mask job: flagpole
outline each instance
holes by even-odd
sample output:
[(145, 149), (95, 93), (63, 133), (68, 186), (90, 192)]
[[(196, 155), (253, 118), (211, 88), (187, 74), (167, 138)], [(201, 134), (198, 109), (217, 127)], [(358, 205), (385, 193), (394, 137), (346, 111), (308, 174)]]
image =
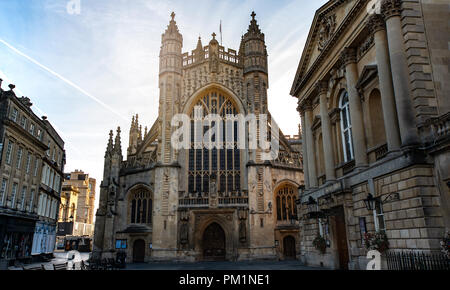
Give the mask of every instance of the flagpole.
[(223, 46), (222, 43), (222, 22), (220, 19), (220, 32), (221, 46)]

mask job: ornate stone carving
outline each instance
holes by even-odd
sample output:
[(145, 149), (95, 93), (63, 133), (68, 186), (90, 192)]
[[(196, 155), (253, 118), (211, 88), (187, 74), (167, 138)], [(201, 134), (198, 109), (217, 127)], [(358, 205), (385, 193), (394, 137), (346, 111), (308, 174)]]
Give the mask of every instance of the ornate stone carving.
[(356, 62), (356, 49), (352, 47), (345, 47), (341, 54), (341, 59), (343, 64), (345, 65)]
[(358, 46), (357, 51), (357, 60), (361, 59), (365, 54), (372, 46), (374, 43), (374, 36), (373, 34), (369, 34), (366, 39)]
[(180, 229), (180, 243), (183, 244), (183, 245), (188, 243), (188, 239), (189, 225), (188, 227), (189, 213), (186, 211), (181, 211), (180, 214), (180, 220), (182, 223)]
[(246, 226), (246, 222), (248, 215), (248, 210), (244, 209), (245, 210), (239, 210), (238, 212), (238, 216), (240, 221), (239, 226), (239, 239), (241, 243), (245, 243), (246, 241), (246, 232), (247, 234)]
[(334, 32), (336, 27), (336, 15), (334, 14), (332, 15), (326, 16), (321, 20), (318, 35), (319, 33), (318, 47), (319, 51), (322, 51), (330, 39)]
[(401, 14), (402, 9), (401, 8), (401, 0), (384, 0), (381, 5), (381, 13), (384, 17), (385, 20), (389, 19), (391, 17), (396, 16), (400, 16)]
[(321, 80), (316, 83), (316, 85), (315, 85), (319, 95), (324, 94), (326, 94), (328, 90), (328, 81)]
[(373, 34), (380, 30), (385, 30), (386, 28), (384, 18), (379, 14), (374, 14), (369, 17), (369, 18), (366, 25), (372, 35)]

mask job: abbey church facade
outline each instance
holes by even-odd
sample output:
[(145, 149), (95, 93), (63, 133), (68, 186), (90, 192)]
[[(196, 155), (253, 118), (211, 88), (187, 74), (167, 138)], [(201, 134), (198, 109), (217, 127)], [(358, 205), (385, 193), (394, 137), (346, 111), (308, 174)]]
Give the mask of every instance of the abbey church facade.
[[(204, 114), (216, 114), (226, 119), (230, 115), (257, 115), (255, 132), (245, 126), (245, 140), (250, 135), (260, 137), (262, 125), (269, 124), (268, 128), (276, 127), (268, 110), (267, 94), (268, 84), (267, 54), (264, 35), (261, 31), (253, 14), (247, 33), (242, 36), (239, 50), (226, 49), (217, 42), (214, 32), (208, 45), (204, 46), (199, 38), (197, 46), (191, 53), (182, 53), (183, 39), (172, 14), (170, 23), (162, 36), (160, 56), (159, 83), (160, 92), (158, 117), (150, 130), (143, 132), (137, 115), (133, 118), (130, 130), (127, 157), (123, 156), (119, 127), (115, 137), (111, 131), (105, 155), (103, 180), (100, 186), (100, 202), (96, 217), (93, 256), (97, 258), (112, 258), (119, 252), (127, 253), (127, 262), (166, 260), (198, 261), (203, 260), (228, 260), (281, 259), (296, 258), (299, 254), (299, 225), (297, 219), (296, 201), (299, 187), (303, 186), (303, 175), (301, 159), (301, 138), (285, 136), (281, 133), (268, 135), (268, 140), (276, 138), (279, 148), (275, 157), (270, 160), (263, 158), (266, 149), (240, 148), (235, 140), (222, 140), (228, 147), (207, 149), (196, 145), (194, 118), (195, 108), (200, 108)], [(172, 146), (171, 137), (178, 128), (171, 123), (176, 114), (185, 114), (192, 118), (189, 148), (178, 149)], [(258, 116), (267, 115), (267, 122)], [(234, 125), (234, 132), (238, 134), (238, 126)]]

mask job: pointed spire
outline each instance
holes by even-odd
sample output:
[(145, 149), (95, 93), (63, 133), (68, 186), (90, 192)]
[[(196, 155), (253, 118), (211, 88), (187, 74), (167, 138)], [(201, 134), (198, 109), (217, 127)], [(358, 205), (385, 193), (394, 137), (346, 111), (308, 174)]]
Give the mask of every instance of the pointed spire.
[(111, 153), (113, 149), (113, 130), (110, 130), (108, 143), (107, 145), (106, 154)]
[(145, 131), (144, 138), (146, 137), (148, 133), (148, 129), (146, 125), (145, 127)]
[(174, 35), (179, 35), (181, 36), (178, 29), (176, 22), (174, 19), (175, 18), (175, 14), (173, 11), (170, 16), (171, 16), (171, 19), (167, 28), (163, 36), (164, 38), (164, 35), (171, 35), (176, 34)]
[(196, 49), (199, 50), (203, 50), (203, 45), (202, 44), (201, 37), (199, 36)]
[(138, 140), (140, 140), (141, 142), (142, 138), (142, 125), (139, 125), (139, 129)]
[(251, 15), (252, 19), (250, 22), (250, 24), (247, 33), (244, 35), (246, 36), (250, 34), (254, 35), (258, 35), (261, 34), (261, 31), (257, 22), (255, 18), (256, 15), (254, 11), (253, 11)]
[(131, 129), (133, 129), (135, 125), (135, 118), (133, 115), (132, 118)]
[(115, 140), (113, 151), (118, 154), (121, 155), (122, 151), (121, 146), (121, 138), (120, 136), (121, 130), (119, 126), (117, 129), (117, 134)]

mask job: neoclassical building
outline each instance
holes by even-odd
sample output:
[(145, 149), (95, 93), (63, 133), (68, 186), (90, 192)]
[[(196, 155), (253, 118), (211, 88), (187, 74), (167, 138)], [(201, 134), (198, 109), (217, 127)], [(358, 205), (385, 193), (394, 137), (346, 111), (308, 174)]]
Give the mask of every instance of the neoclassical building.
[[(440, 252), (439, 243), (450, 226), (450, 208), (449, 183), (450, 179), (449, 146), (450, 76), (448, 68), (450, 35), (448, 30), (449, 4), (441, 1), (411, 1), (389, 0), (378, 1), (356, 0), (331, 0), (317, 10), (298, 68), (290, 95), (298, 97), (298, 107), (301, 117), (304, 144), (303, 149), (305, 177), (305, 187), (299, 199), (301, 258), (307, 264), (346, 269), (365, 269), (368, 262), (363, 238), (365, 233), (385, 232), (389, 243), (389, 252), (402, 251)], [(316, 236), (322, 236), (327, 242), (326, 254), (321, 254), (312, 243)]]
[[(195, 109), (202, 108), (204, 115), (200, 115), (200, 122), (208, 114), (216, 114), (227, 120), (229, 115), (267, 114), (270, 127), (275, 125), (268, 110), (267, 96), (268, 82), (267, 55), (264, 35), (257, 24), (254, 12), (246, 35), (242, 36), (239, 51), (231, 49), (226, 50), (218, 42), (214, 33), (208, 45), (204, 46), (199, 38), (197, 46), (191, 53), (182, 53), (183, 40), (172, 13), (170, 23), (162, 36), (159, 79), (160, 97), (158, 118), (150, 130), (143, 131), (137, 115), (133, 118), (130, 130), (126, 160), (123, 160), (119, 127), (114, 138), (112, 130), (105, 156), (103, 181), (100, 186), (100, 202), (96, 217), (94, 240), (94, 257), (110, 257), (123, 250), (127, 255), (127, 262), (159, 260), (179, 260), (192, 261), (218, 259), (230, 260), (296, 258), (299, 252), (299, 229), (295, 206), (299, 186), (303, 184), (303, 173), (301, 165), (301, 141), (298, 136), (288, 137), (279, 132), (279, 153), (274, 160), (263, 160), (264, 149), (238, 148), (237, 143), (227, 137), (223, 140), (229, 147), (206, 149), (195, 142), (194, 134), (202, 134), (209, 126), (198, 129), (194, 123)], [(178, 126), (173, 126), (172, 119), (176, 114), (184, 114), (191, 117), (192, 122), (188, 148), (177, 149), (172, 146), (171, 138)], [(250, 133), (259, 136), (262, 119), (258, 119), (256, 132)], [(240, 134), (237, 124), (233, 123), (235, 136)], [(249, 132), (247, 125), (243, 131), (246, 140)], [(274, 140), (274, 136), (270, 134), (268, 140)]]

